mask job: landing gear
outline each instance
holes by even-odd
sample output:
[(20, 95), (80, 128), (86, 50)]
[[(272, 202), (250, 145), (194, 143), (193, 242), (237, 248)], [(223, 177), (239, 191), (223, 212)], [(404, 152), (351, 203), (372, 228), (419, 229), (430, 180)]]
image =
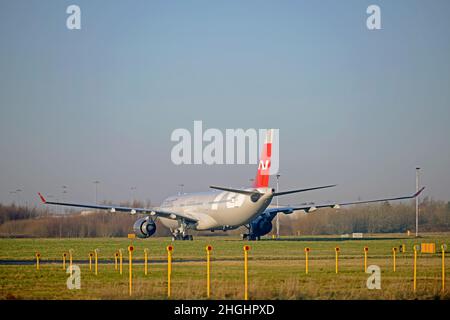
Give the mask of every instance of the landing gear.
[(191, 241), (193, 240), (193, 236), (191, 235), (184, 235), (184, 236), (180, 234), (176, 234), (178, 235), (173, 235), (172, 237), (172, 241), (181, 240), (191, 240)]
[(253, 234), (242, 234), (242, 239), (245, 240), (251, 241), (260, 240), (260, 236), (256, 236)]
[(183, 223), (181, 223), (178, 229), (172, 230), (172, 241), (179, 240), (193, 240), (193, 236), (192, 235), (188, 235), (186, 232), (187, 226)]
[(251, 241), (260, 240), (260, 236), (257, 236), (252, 232), (251, 227), (250, 225), (245, 225), (249, 233), (241, 234), (242, 238), (242, 240), (246, 240)]

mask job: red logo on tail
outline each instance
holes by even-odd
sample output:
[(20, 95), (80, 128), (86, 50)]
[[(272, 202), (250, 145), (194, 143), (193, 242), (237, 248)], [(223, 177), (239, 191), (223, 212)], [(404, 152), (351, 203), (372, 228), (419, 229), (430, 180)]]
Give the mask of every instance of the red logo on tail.
[(273, 130), (269, 129), (267, 132), (266, 140), (262, 152), (261, 157), (259, 161), (257, 174), (254, 183), (253, 187), (257, 188), (262, 187), (268, 187), (269, 183), (269, 178), (271, 161), (272, 147)]

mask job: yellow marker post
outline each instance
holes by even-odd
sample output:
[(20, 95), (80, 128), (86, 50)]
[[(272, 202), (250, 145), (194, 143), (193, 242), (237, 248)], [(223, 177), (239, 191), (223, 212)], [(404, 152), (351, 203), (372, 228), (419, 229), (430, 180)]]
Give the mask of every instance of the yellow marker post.
[(172, 262), (172, 258), (173, 246), (171, 245), (169, 245), (166, 247), (167, 251), (167, 256), (168, 262), (167, 266), (168, 278), (167, 295), (169, 299), (171, 295), (171, 281), (172, 265), (171, 267)]
[(308, 261), (308, 257), (310, 250), (310, 249), (311, 248), (307, 247), (303, 250), (305, 250), (305, 274), (308, 274), (309, 271), (308, 266), (309, 268)]
[(115, 252), (114, 256), (115, 262), (115, 269), (117, 272), (118, 268), (118, 259), (119, 255), (118, 252)]
[(442, 293), (446, 292), (445, 291), (445, 252), (447, 248), (447, 246), (448, 245), (445, 244), (441, 245), (442, 255)]
[(62, 262), (62, 266), (63, 270), (66, 270), (66, 258), (67, 254), (65, 253), (63, 253), (62, 257), (63, 255)]
[(368, 271), (367, 270), (367, 258), (369, 249), (366, 245), (364, 248), (364, 272)]
[(212, 250), (212, 246), (211, 245), (207, 245), (205, 249), (206, 249), (207, 257), (207, 261), (206, 259), (207, 265), (206, 263), (207, 273), (207, 297), (210, 298), (210, 254)]
[(119, 249), (119, 271), (120, 275), (122, 275), (123, 267), (123, 256), (122, 249)]
[(396, 257), (397, 249), (395, 246), (392, 250), (393, 256), (393, 272), (396, 272)]
[(129, 259), (129, 294), (131, 297), (132, 293), (132, 253), (134, 249), (134, 248), (131, 244), (129, 247), (128, 245)]
[(95, 260), (95, 275), (98, 275), (98, 249), (96, 249), (94, 250)]
[(39, 272), (40, 268), (40, 256), (41, 256), (39, 252), (36, 252), (35, 257), (36, 255), (36, 270), (38, 270)]
[(417, 252), (420, 248), (420, 246), (418, 245), (414, 245), (413, 249), (414, 251), (414, 255), (413, 272), (413, 288), (414, 292), (416, 292), (417, 286)]
[(244, 296), (244, 300), (248, 300), (248, 251), (250, 250), (250, 246), (246, 245), (243, 247), (244, 251), (244, 291), (245, 289)]
[(73, 254), (73, 249), (69, 249), (69, 266), (70, 270), (69, 268), (71, 274), (72, 274), (72, 270)]
[(339, 247), (335, 247), (335, 273), (338, 274), (339, 268), (338, 269), (339, 263), (338, 265), (338, 260), (340, 249)]
[(94, 254), (91, 252), (89, 254), (89, 270), (92, 271), (92, 258)]
[(148, 250), (146, 247), (144, 250), (144, 272), (146, 276), (148, 273)]

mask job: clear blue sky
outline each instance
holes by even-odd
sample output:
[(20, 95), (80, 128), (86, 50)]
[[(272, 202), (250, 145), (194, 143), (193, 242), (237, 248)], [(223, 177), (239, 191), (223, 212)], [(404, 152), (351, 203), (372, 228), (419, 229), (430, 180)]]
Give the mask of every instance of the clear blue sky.
[[(178, 184), (185, 183), (185, 191), (206, 190), (209, 184), (244, 186), (255, 172), (254, 166), (174, 166), (170, 160), (170, 133), (177, 128), (192, 128), (193, 120), (203, 120), (204, 126), (218, 128), (280, 128), (281, 189), (339, 183), (334, 190), (312, 192), (281, 200), (290, 203), (314, 200), (347, 200), (409, 193), (415, 189), (415, 165), (423, 167), (422, 182), (427, 186), (426, 195), (450, 201), (450, 1), (131, 1), (3, 1), (0, 6), (0, 202), (12, 202), (11, 190), (23, 189), (20, 201), (35, 205), (37, 190), (61, 198), (62, 184), (69, 187), (66, 199), (91, 202), (95, 200), (93, 180), (100, 180), (99, 198), (116, 201), (131, 200), (131, 186), (137, 186), (136, 198), (156, 202), (178, 191)], [(66, 29), (66, 7), (78, 3), (82, 12), (82, 28), (79, 32)], [(366, 7), (374, 3), (381, 7), (382, 30), (370, 31), (366, 28)]]

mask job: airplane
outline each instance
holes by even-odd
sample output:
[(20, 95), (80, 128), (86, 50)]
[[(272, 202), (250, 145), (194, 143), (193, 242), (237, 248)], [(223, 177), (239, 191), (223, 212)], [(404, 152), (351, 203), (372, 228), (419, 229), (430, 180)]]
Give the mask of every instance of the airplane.
[(156, 232), (156, 218), (172, 232), (172, 240), (193, 240), (192, 235), (188, 234), (189, 230), (203, 231), (232, 230), (245, 225), (249, 233), (243, 234), (243, 239), (252, 240), (259, 240), (261, 236), (268, 234), (272, 229), (272, 220), (278, 213), (291, 214), (296, 211), (302, 211), (310, 213), (320, 208), (331, 208), (338, 209), (342, 206), (357, 204), (408, 199), (416, 198), (424, 190), (424, 186), (413, 195), (353, 202), (314, 204), (309, 204), (294, 206), (269, 207), (274, 197), (334, 187), (335, 185), (329, 185), (291, 190), (279, 191), (269, 187), (270, 167), (272, 151), (273, 129), (268, 129), (259, 162), (256, 177), (251, 187), (243, 188), (234, 188), (210, 185), (211, 190), (204, 192), (182, 194), (169, 197), (163, 201), (159, 207), (141, 208), (106, 205), (58, 202), (47, 201), (41, 193), (38, 194), (43, 204), (107, 210), (111, 212), (124, 212), (132, 214), (142, 214), (146, 217), (136, 219), (132, 229), (138, 238), (148, 238)]

